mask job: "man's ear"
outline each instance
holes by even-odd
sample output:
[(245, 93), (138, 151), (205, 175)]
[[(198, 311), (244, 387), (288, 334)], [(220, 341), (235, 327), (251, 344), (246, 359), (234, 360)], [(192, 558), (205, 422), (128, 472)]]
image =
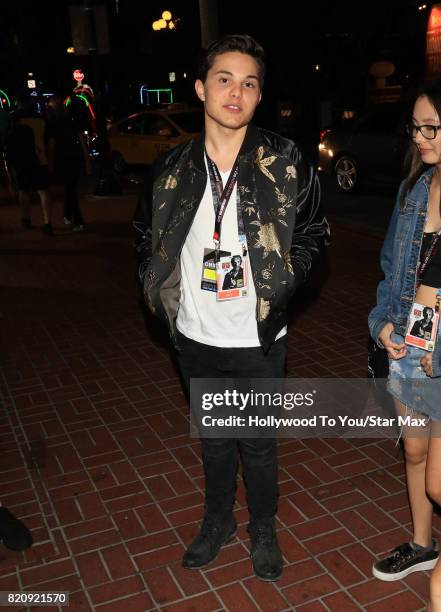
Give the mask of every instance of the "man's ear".
[(259, 104), (261, 100), (262, 96), (262, 91), (260, 91), (258, 103)]
[(198, 78), (195, 82), (195, 88), (196, 94), (201, 101), (205, 101), (205, 90), (203, 82), (199, 79)]

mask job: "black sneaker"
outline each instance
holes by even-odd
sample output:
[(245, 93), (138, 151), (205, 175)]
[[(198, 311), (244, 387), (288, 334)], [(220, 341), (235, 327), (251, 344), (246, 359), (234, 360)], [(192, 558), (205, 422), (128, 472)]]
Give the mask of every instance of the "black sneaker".
[(392, 581), (401, 580), (411, 573), (417, 571), (429, 570), (433, 569), (437, 562), (439, 557), (439, 551), (437, 542), (433, 539), (433, 548), (428, 551), (420, 551), (412, 547), (410, 543), (403, 544), (394, 549), (392, 555), (373, 564), (372, 574), (377, 578), (384, 581)]
[(0, 505), (0, 539), (7, 548), (14, 551), (22, 551), (32, 546), (33, 540), (30, 532), (23, 522), (16, 518), (8, 509)]
[(266, 519), (264, 520), (255, 520), (250, 523), (247, 529), (251, 539), (251, 556), (254, 572), (257, 577), (265, 581), (275, 581), (281, 577), (283, 569), (283, 561), (277, 538), (274, 519)]
[(182, 562), (183, 567), (189, 569), (198, 569), (207, 565), (217, 557), (221, 547), (235, 537), (237, 529), (236, 521), (232, 515), (225, 519), (211, 515), (205, 515), (200, 531), (198, 535), (184, 554)]

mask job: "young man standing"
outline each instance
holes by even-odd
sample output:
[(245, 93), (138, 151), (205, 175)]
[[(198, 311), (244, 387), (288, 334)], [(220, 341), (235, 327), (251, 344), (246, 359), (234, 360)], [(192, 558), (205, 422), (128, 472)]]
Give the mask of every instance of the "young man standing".
[[(211, 44), (201, 65), (195, 87), (197, 95), (204, 105), (206, 130), (200, 137), (177, 147), (155, 165), (133, 221), (141, 236), (137, 245), (145, 299), (151, 310), (167, 322), (187, 391), (192, 378), (283, 378), (285, 373), (286, 349), (286, 308), (288, 299), (303, 281), (318, 258), (329, 235), (329, 228), (320, 208), (320, 187), (313, 169), (305, 163), (293, 142), (249, 124), (260, 100), (264, 74), (263, 49), (248, 35), (227, 36)], [(241, 458), (250, 516), (251, 557), (255, 574), (263, 580), (276, 580), (281, 576), (283, 563), (275, 531), (278, 492), (276, 440), (263, 438), (255, 439), (201, 438), (205, 481), (205, 516), (199, 533), (184, 555), (183, 566), (190, 569), (204, 567), (216, 557), (222, 545), (235, 536), (236, 524), (233, 513), (239, 452)], [(234, 256), (240, 256), (244, 275), (243, 285), (230, 293), (222, 291), (222, 262), (229, 266)]]

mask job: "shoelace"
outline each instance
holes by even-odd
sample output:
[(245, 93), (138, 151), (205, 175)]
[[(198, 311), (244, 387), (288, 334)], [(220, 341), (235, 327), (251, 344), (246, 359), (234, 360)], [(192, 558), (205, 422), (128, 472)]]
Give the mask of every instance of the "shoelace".
[(409, 544), (404, 544), (394, 549), (394, 554), (393, 556), (394, 560), (391, 565), (392, 569), (396, 569), (400, 567), (402, 563), (409, 561), (413, 558), (418, 554), (416, 550), (412, 548)]
[(273, 531), (271, 525), (259, 524), (252, 529), (252, 534), (254, 538), (258, 544), (263, 546), (271, 544), (273, 537)]

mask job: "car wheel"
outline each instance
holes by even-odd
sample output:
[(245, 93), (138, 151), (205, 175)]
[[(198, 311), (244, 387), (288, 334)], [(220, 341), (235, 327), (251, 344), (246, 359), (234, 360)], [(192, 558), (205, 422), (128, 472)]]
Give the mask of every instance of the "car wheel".
[(356, 162), (349, 156), (344, 155), (338, 159), (335, 165), (335, 174), (338, 187), (343, 191), (348, 193), (354, 190), (357, 185), (357, 177), (358, 179)]
[(127, 166), (125, 161), (121, 153), (117, 152), (113, 152), (111, 157), (112, 161), (112, 167), (115, 173), (118, 174), (124, 174), (126, 170)]

